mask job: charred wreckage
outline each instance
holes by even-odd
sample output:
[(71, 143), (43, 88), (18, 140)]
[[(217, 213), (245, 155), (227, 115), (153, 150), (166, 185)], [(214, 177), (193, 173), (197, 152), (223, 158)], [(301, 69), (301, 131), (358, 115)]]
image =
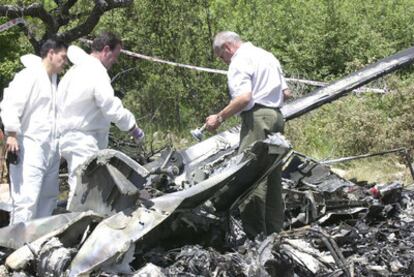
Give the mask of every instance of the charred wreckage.
[[(238, 154), (239, 130), (236, 126), (183, 150), (165, 149), (148, 163), (139, 163), (121, 151), (109, 149), (101, 151), (86, 161), (77, 171), (78, 181), (74, 196), (68, 204), (68, 211), (45, 218), (0, 228), (0, 276), (406, 276), (414, 273), (414, 236), (411, 231), (414, 227), (414, 192), (398, 183), (376, 186), (351, 182), (340, 177), (326, 165), (293, 150), (289, 142), (280, 134), (273, 134), (265, 140), (254, 143), (248, 150)], [(238, 205), (251, 190), (276, 167), (283, 165), (283, 194), (285, 205), (285, 225), (282, 233), (247, 239), (238, 212)], [(290, 120), (338, 98), (370, 81), (412, 62), (414, 58), (414, 48), (410, 48), (380, 61), (285, 105), (282, 109), (285, 119)], [(232, 197), (213, 203), (225, 185), (233, 190)], [(7, 211), (8, 205), (0, 202), (0, 209)], [(265, 167), (257, 160), (267, 160)]]

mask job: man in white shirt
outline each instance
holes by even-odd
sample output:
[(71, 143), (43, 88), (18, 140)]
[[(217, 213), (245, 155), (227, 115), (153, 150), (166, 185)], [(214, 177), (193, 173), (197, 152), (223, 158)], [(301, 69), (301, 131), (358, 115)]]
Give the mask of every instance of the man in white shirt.
[(25, 68), (15, 75), (14, 79), (4, 91), (4, 97), (1, 103), (1, 115), (7, 137), (6, 144), (8, 155), (12, 155), (16, 158), (10, 164), (10, 175), (11, 195), (13, 207), (10, 217), (10, 224), (13, 224), (51, 215), (56, 205), (57, 196), (59, 191), (58, 182), (58, 173), (60, 161), (58, 147), (56, 124), (56, 108), (57, 76), (63, 69), (66, 62), (66, 45), (58, 40), (49, 39), (40, 48), (40, 57), (31, 54), (20, 57)]
[[(279, 108), (281, 107), (285, 98), (290, 97), (290, 91), (283, 76), (280, 63), (271, 53), (255, 46), (249, 42), (243, 42), (237, 33), (226, 31), (216, 34), (213, 44), (215, 55), (229, 66), (227, 76), (231, 101), (226, 107), (216, 114), (208, 116), (206, 120), (206, 129), (212, 131), (218, 128), (223, 121), (234, 115), (240, 115), (242, 120), (240, 138), (239, 153), (256, 141), (265, 139), (270, 132), (283, 132), (284, 126), (284, 120)], [(274, 232), (279, 232), (283, 226), (284, 209), (281, 191), (281, 168), (278, 168), (258, 187), (240, 207), (243, 225), (247, 235), (252, 238), (262, 232), (267, 235)]]
[(68, 182), (70, 187), (69, 202), (72, 198), (77, 181), (74, 170), (88, 158), (100, 150), (107, 148), (110, 123), (114, 122), (121, 131), (129, 131), (138, 144), (144, 139), (144, 132), (137, 127), (135, 118), (131, 112), (123, 107), (121, 100), (115, 97), (110, 78), (107, 72), (117, 60), (121, 50), (122, 44), (121, 40), (111, 33), (105, 32), (94, 40), (91, 46), (92, 51), (89, 55), (77, 46), (70, 46), (68, 50), (68, 58), (74, 64), (61, 80), (59, 87), (58, 109), (60, 140), (60, 152), (63, 158), (67, 161), (69, 174)]

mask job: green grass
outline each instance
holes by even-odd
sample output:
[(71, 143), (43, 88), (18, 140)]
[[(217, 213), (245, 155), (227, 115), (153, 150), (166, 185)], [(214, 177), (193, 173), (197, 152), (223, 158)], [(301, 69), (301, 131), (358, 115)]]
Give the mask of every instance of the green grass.
[(413, 179), (407, 166), (400, 161), (396, 156), (391, 154), (389, 155), (380, 157), (361, 159), (339, 164), (334, 164), (331, 166), (333, 170), (339, 169), (340, 175), (346, 179), (354, 179), (358, 181), (366, 181), (369, 183), (382, 183), (399, 182), (406, 185), (409, 185), (414, 183)]

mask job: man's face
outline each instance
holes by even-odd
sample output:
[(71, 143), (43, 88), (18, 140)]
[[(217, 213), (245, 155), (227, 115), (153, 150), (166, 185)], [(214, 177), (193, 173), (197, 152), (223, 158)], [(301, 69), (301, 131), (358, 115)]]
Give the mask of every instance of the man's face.
[(122, 48), (120, 44), (119, 44), (112, 50), (110, 50), (109, 46), (105, 46), (103, 50), (102, 62), (105, 67), (109, 70), (112, 66), (113, 64), (117, 62), (119, 54), (120, 54)]
[(216, 56), (221, 59), (224, 63), (229, 64), (230, 64), (231, 60), (232, 57), (234, 53), (232, 50), (233, 49), (230, 45), (226, 44), (223, 44), (222, 48), (220, 49), (216, 52)]
[(53, 73), (57, 74), (63, 71), (64, 67), (67, 63), (67, 50), (66, 48), (62, 48), (60, 49), (56, 49), (58, 50), (51, 49), (48, 54), (49, 56), (49, 60), (51, 64), (53, 72)]

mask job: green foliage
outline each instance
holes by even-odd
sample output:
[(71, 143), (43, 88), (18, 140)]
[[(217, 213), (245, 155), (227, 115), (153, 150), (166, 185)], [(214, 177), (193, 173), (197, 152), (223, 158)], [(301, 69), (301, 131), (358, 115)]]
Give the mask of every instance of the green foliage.
[[(274, 53), (282, 63), (286, 75), (327, 81), (339, 78), (377, 60), (409, 46), (412, 41), (414, 20), (410, 15), (413, 9), (408, 1), (385, 1), (381, 6), (374, 0), (363, 1), (315, 0), (301, 1), (241, 0), (191, 1), (136, 1), (133, 9), (114, 11), (105, 18), (99, 28), (115, 30), (122, 35), (127, 49), (150, 56), (156, 56), (166, 60), (214, 68), (226, 69), (225, 65), (213, 57), (211, 45), (214, 34), (223, 30), (232, 30), (238, 32), (245, 39)], [(404, 112), (399, 112), (399, 103), (393, 103), (410, 96), (399, 89), (394, 93), (386, 96), (370, 95), (349, 96), (288, 124), (287, 135), (299, 150), (321, 158), (362, 153), (402, 145), (410, 146), (410, 106), (413, 99), (405, 99)], [(156, 63), (123, 57), (118, 69), (138, 67), (125, 82), (117, 82), (116, 86), (121, 87), (128, 92), (124, 102), (141, 118), (140, 123), (150, 131), (177, 132), (186, 137), (190, 136), (188, 130), (201, 125), (207, 115), (222, 109), (228, 100), (225, 76), (182, 69)], [(408, 79), (411, 75), (412, 68), (403, 72)]]
[[(138, 68), (130, 73), (134, 75), (133, 81), (116, 85), (128, 92), (124, 102), (135, 112), (144, 116), (144, 123), (150, 119), (153, 126), (158, 128), (181, 132), (186, 132), (195, 127), (201, 125), (207, 115), (218, 111), (227, 101), (225, 76), (208, 73), (202, 73), (169, 65), (128, 58), (124, 57), (117, 68)], [(134, 10), (122, 10), (114, 12), (103, 19), (100, 29), (112, 29), (122, 34), (125, 48), (132, 51), (180, 63), (197, 65), (209, 67), (219, 67), (218, 61), (213, 58), (211, 47), (211, 39), (213, 35), (210, 31), (212, 24), (209, 20), (208, 9), (205, 1), (141, 1), (135, 3)]]
[[(21, 35), (17, 26), (15, 26), (5, 31), (0, 33), (0, 99), (2, 98), (3, 90), (8, 84), (12, 79), (16, 71), (20, 69), (21, 65), (19, 59), (20, 53), (25, 53), (30, 46), (21, 38)], [(9, 20), (0, 18), (0, 25), (6, 22)]]
[(394, 77), (389, 82), (391, 91), (385, 95), (372, 94), (352, 95), (335, 102), (289, 123), (287, 130), (287, 135), (294, 143), (297, 150), (311, 154), (319, 158), (328, 158), (369, 153), (402, 147), (412, 148), (414, 144), (413, 132), (414, 128), (413, 118), (414, 112), (412, 108), (414, 101), (414, 96), (412, 92), (414, 88), (414, 84), (412, 80), (402, 84), (398, 78)]
[(46, 11), (50, 11), (58, 7), (55, 1), (53, 0), (43, 0), (42, 3)]
[[(414, 38), (414, 7), (411, 0), (385, 0), (380, 3), (376, 0), (278, 0), (193, 0), (135, 0), (133, 8), (112, 10), (104, 15), (94, 33), (104, 30), (113, 30), (122, 36), (125, 49), (142, 54), (180, 63), (220, 69), (228, 68), (214, 57), (211, 45), (215, 33), (225, 30), (237, 31), (243, 39), (272, 52), (281, 62), (287, 77), (300, 77), (323, 81), (335, 80), (379, 59), (411, 46)], [(395, 73), (386, 81), (392, 93), (386, 95), (370, 94), (357, 95), (353, 94), (288, 123), (287, 136), (293, 143), (296, 149), (319, 158), (336, 157), (344, 155), (352, 155), (403, 146), (413, 147), (413, 94), (414, 84), (412, 80), (413, 66)], [(162, 144), (162, 140), (180, 145), (190, 141), (189, 130), (201, 126), (207, 116), (222, 109), (228, 103), (226, 76), (175, 67), (122, 55), (119, 64), (114, 67), (110, 74), (115, 75), (123, 70), (133, 69), (122, 75), (114, 82), (115, 89), (125, 92), (124, 104), (136, 114), (139, 123), (150, 136), (154, 142)], [(17, 28), (0, 34), (0, 86), (4, 87), (18, 67), (18, 56), (29, 51), (24, 45), (14, 43), (20, 36)], [(72, 12), (80, 16), (71, 24), (78, 24), (90, 10), (89, 1), (81, 0), (73, 8)], [(47, 10), (54, 9), (54, 1), (44, 1)], [(227, 122), (224, 128), (239, 123), (234, 119)]]

